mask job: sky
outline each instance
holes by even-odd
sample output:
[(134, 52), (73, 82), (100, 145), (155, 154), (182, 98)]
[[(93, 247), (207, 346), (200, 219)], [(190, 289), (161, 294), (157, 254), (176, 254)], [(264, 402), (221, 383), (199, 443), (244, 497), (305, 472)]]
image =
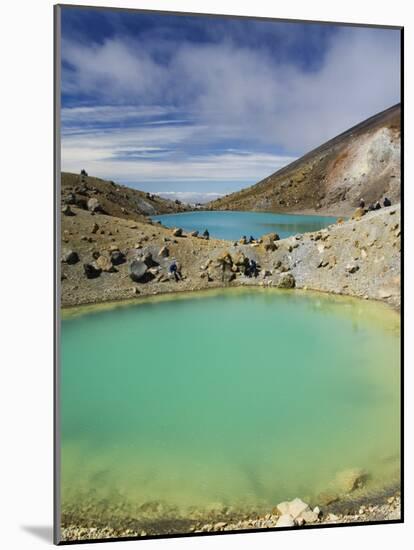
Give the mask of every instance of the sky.
[(399, 30), (202, 16), (184, 16), (103, 9), (99, 10), (62, 7), (61, 25), (61, 117), (62, 171), (78, 172), (84, 168), (89, 174), (186, 202), (203, 202), (253, 184), (343, 131), (400, 101), (400, 35)]

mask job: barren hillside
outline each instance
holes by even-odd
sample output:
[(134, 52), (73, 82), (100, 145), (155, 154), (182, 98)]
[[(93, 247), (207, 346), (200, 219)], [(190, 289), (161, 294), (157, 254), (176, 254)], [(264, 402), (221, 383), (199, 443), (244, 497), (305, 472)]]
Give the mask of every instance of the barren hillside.
[[(61, 177), (61, 198), (63, 206), (72, 206), (86, 210), (96, 209), (111, 216), (139, 221), (147, 216), (185, 211), (189, 209), (186, 205), (148, 193), (98, 178), (89, 176), (62, 172)], [(92, 198), (97, 200), (90, 203), (88, 208), (88, 203)], [(95, 207), (92, 206), (95, 201)]]
[(247, 210), (285, 212), (317, 211), (322, 214), (349, 215), (358, 205), (360, 198), (364, 198), (366, 205), (388, 196), (394, 204), (400, 201), (400, 154), (401, 108), (398, 104), (364, 121), (317, 148), (285, 167), (252, 186), (208, 203), (207, 208), (213, 210)]

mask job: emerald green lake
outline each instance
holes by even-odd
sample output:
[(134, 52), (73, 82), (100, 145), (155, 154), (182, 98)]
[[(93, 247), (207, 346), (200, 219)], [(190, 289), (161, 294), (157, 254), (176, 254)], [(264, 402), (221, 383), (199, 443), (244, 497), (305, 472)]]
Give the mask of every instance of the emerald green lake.
[(320, 230), (336, 222), (337, 218), (333, 217), (309, 215), (280, 214), (265, 212), (217, 211), (194, 211), (181, 213), (152, 216), (153, 220), (162, 222), (168, 228), (180, 227), (186, 231), (197, 231), (201, 233), (207, 228), (212, 237), (231, 240), (237, 240), (244, 235), (248, 238), (252, 235), (256, 238), (260, 237), (267, 233), (277, 232), (282, 239), (296, 234)]
[(398, 314), (381, 304), (327, 295), (264, 289), (232, 289), (185, 295), (175, 298), (156, 297), (128, 305), (80, 310), (63, 315), (61, 336), (61, 487), (63, 507), (92, 500), (97, 507), (112, 498), (137, 507), (158, 500), (183, 510), (190, 506), (207, 507), (213, 504), (265, 507), (293, 497), (316, 499), (319, 493), (333, 487), (338, 473), (349, 468), (363, 468), (369, 475), (366, 490), (380, 489), (399, 480), (400, 418), (400, 341)]

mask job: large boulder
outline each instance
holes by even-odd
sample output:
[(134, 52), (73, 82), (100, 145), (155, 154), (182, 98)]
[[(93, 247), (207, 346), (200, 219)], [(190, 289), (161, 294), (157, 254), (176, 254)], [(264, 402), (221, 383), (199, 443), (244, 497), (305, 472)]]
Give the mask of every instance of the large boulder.
[(293, 274), (289, 273), (285, 273), (281, 274), (278, 280), (276, 285), (278, 288), (289, 289), (294, 288), (296, 283)]
[(143, 283), (148, 282), (154, 278), (154, 275), (150, 272), (147, 264), (141, 259), (133, 260), (129, 265), (129, 274), (131, 279), (136, 282)]

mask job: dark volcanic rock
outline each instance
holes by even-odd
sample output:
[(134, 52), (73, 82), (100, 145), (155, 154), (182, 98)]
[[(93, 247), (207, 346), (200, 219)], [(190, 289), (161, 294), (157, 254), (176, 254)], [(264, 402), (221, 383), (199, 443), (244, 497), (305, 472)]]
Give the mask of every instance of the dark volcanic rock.
[(150, 281), (155, 276), (150, 272), (148, 271), (148, 267), (146, 263), (142, 260), (135, 260), (130, 263), (129, 268), (129, 274), (131, 279), (136, 282), (145, 283)]
[(79, 258), (78, 253), (72, 250), (68, 250), (66, 249), (62, 251), (62, 262), (66, 263), (70, 265), (76, 264), (79, 260)]
[(113, 265), (119, 265), (125, 263), (126, 260), (125, 255), (125, 254), (118, 250), (111, 252), (111, 261)]
[(62, 214), (66, 216), (74, 216), (75, 214), (72, 210), (69, 205), (65, 205), (62, 209)]
[(102, 270), (98, 267), (97, 267), (92, 264), (87, 263), (83, 265), (84, 271), (85, 274), (88, 279), (91, 279), (96, 278), (100, 276)]

